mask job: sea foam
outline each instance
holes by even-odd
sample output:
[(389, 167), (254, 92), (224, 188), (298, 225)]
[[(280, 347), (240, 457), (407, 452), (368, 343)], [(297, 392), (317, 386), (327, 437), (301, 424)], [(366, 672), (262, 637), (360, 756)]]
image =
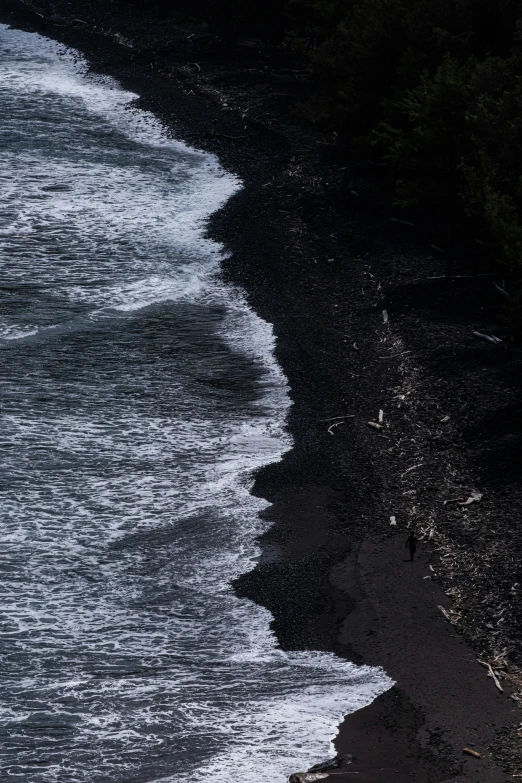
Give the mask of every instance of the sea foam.
[(241, 290), (223, 283), (220, 268), (225, 249), (205, 236), (206, 221), (242, 184), (212, 156), (174, 140), (153, 115), (135, 109), (135, 97), (109, 78), (92, 75), (81, 55), (41, 36), (0, 26), (0, 260), (3, 283), (0, 308), (0, 342), (4, 373), (0, 384), (3, 542), (0, 561), (3, 756), (7, 774), (27, 783), (125, 783), (129, 780), (244, 783), (282, 783), (292, 771), (305, 768), (333, 752), (331, 742), (342, 716), (369, 703), (392, 684), (381, 669), (354, 665), (326, 652), (282, 652), (272, 631), (269, 611), (235, 595), (230, 581), (254, 567), (260, 552), (256, 540), (268, 524), (260, 515), (268, 503), (250, 493), (255, 470), (279, 459), (293, 445), (285, 425), (290, 401), (287, 381), (275, 359), (273, 327), (254, 314)]

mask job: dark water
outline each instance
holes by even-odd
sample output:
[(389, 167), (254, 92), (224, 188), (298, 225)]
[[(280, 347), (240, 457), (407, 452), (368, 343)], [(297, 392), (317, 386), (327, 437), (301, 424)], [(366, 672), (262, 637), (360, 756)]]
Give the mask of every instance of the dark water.
[(380, 670), (355, 667), (328, 654), (282, 653), (269, 629), (270, 613), (232, 594), (229, 580), (254, 566), (263, 502), (248, 494), (253, 469), (279, 458), (291, 445), (284, 428), (288, 399), (285, 380), (274, 360), (272, 329), (248, 308), (240, 292), (224, 285), (219, 275), (222, 248), (204, 238), (204, 220), (240, 186), (213, 158), (169, 139), (154, 118), (131, 108), (132, 96), (107, 79), (89, 76), (81, 57), (46, 39), (0, 26), (0, 460), (2, 546), (0, 550), (1, 780), (28, 783), (128, 783), (138, 781), (273, 783), (327, 755), (339, 716), (369, 702), (390, 683)]

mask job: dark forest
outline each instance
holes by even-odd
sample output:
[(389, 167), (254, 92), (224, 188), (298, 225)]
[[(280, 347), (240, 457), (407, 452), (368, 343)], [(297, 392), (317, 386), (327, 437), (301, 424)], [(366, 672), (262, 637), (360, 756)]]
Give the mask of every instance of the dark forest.
[(516, 0), (274, 0), (257, 5), (241, 0), (166, 0), (154, 3), (137, 0), (132, 4), (160, 17), (182, 14), (206, 23), (222, 47), (232, 51), (242, 36), (255, 36), (264, 47), (297, 52), (306, 60), (315, 83), (314, 96), (298, 109), (310, 119), (321, 133), (329, 134), (348, 156), (371, 158), (389, 166), (394, 182), (394, 204), (399, 207), (431, 211), (448, 226), (446, 245), (457, 235), (479, 243), (512, 280), (513, 287), (522, 289), (522, 52), (522, 4)]

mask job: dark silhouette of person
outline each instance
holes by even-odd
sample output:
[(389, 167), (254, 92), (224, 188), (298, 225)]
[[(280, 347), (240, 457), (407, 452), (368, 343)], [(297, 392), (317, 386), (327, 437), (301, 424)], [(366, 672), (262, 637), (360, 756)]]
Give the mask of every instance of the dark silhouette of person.
[(410, 552), (410, 561), (413, 561), (416, 550), (416, 546), (417, 542), (414, 532), (412, 531), (409, 535), (406, 541), (406, 548), (408, 548)]

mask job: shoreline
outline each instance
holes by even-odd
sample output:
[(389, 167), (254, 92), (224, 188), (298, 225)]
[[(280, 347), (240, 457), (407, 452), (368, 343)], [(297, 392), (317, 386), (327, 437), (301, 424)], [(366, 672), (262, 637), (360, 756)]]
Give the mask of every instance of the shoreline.
[[(490, 283), (457, 284), (448, 296), (441, 281), (426, 281), (441, 273), (441, 260), (380, 215), (354, 201), (344, 217), (325, 196), (302, 194), (302, 182), (312, 180), (318, 167), (335, 176), (334, 168), (322, 163), (314, 138), (293, 119), (284, 133), (259, 120), (243, 128), (240, 111), (224, 106), (219, 94), (197, 86), (192, 78), (166, 80), (153, 69), (130, 59), (128, 47), (80, 28), (57, 27), (34, 16), (15, 0), (8, 0), (0, 20), (30, 27), (84, 51), (95, 69), (110, 74), (141, 96), (139, 106), (155, 112), (183, 141), (216, 154), (224, 167), (238, 173), (246, 185), (210, 222), (209, 233), (233, 251), (225, 266), (225, 277), (245, 290), (255, 312), (274, 325), (277, 342), (276, 357), (290, 383), (293, 402), (288, 424), (296, 445), (282, 460), (259, 471), (253, 491), (273, 504), (266, 513), (273, 524), (261, 541), (263, 553), (257, 568), (237, 580), (236, 591), (267, 607), (274, 617), (273, 627), (283, 649), (327, 649), (355, 662), (381, 666), (398, 684), (367, 707), (345, 718), (335, 743), (339, 754), (353, 753), (360, 783), (412, 777), (420, 781), (505, 781), (500, 765), (514, 742), (499, 743), (503, 729), (521, 721), (513, 703), (497, 692), (476, 660), (477, 654), (444, 618), (438, 607), (455, 608), (436, 579), (448, 590), (448, 578), (440, 561), (463, 547), (454, 529), (466, 515), (469, 536), (475, 536), (485, 502), (442, 514), (441, 489), (466, 496), (479, 481), (478, 467), (462, 449), (476, 409), (468, 400), (476, 380), (475, 366), (499, 362), (489, 345), (476, 342), (464, 317), (479, 305), (488, 307), (480, 332), (491, 326)], [(414, 565), (403, 562), (407, 524), (412, 521), (427, 532)], [(448, 364), (456, 372), (460, 361), (473, 377), (460, 396), (442, 377)], [(522, 508), (521, 498), (512, 492), (501, 509)], [(480, 761), (461, 754), (463, 747), (472, 745), (484, 755)], [(324, 418), (348, 417), (331, 435)], [(367, 425), (376, 418), (383, 409), (385, 430), (378, 432)], [(480, 414), (494, 412), (494, 389)], [(350, 775), (336, 774), (330, 780), (354, 780)], [(389, 524), (391, 515), (396, 517), (398, 531)], [(497, 760), (489, 751), (497, 745)]]

